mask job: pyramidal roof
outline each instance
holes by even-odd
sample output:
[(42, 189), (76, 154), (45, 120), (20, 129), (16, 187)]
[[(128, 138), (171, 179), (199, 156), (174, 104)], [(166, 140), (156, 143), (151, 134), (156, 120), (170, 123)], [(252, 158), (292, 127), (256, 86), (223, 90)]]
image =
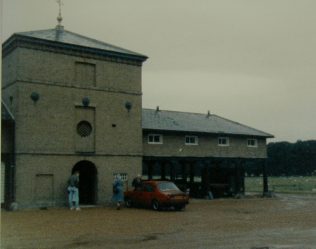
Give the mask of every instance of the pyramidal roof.
[(225, 134), (236, 135), (251, 136), (271, 138), (275, 136), (270, 134), (250, 127), (221, 117), (213, 114), (204, 114), (184, 112), (170, 111), (160, 110), (146, 109), (142, 109), (142, 128), (149, 130), (170, 131), (187, 132), (204, 133), (219, 134), (223, 135)]
[(13, 36), (4, 43), (4, 47), (8, 43), (13, 39), (17, 37), (24, 37), (32, 39), (33, 41), (40, 40), (50, 42), (54, 42), (55, 44), (59, 44), (70, 45), (78, 48), (91, 50), (91, 49), (108, 52), (119, 55), (125, 55), (131, 57), (136, 58), (144, 62), (147, 58), (147, 56), (113, 45), (84, 36), (76, 33), (65, 30), (62, 26), (57, 25), (56, 28), (52, 29), (41, 30), (25, 32), (19, 32), (12, 35)]

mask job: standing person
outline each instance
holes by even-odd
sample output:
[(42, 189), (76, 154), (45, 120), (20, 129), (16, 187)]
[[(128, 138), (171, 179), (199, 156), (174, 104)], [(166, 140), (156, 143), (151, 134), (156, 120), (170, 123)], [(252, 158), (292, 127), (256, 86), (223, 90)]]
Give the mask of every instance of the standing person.
[(123, 182), (120, 175), (119, 174), (115, 176), (115, 179), (113, 183), (113, 192), (112, 201), (115, 202), (116, 202), (117, 208), (117, 210), (120, 210), (121, 206), (121, 202), (122, 203), (124, 199), (123, 188)]
[(75, 171), (71, 176), (68, 181), (68, 186), (67, 190), (68, 192), (68, 196), (69, 206), (70, 210), (76, 209), (78, 211), (80, 210), (79, 205), (79, 171)]
[(140, 173), (139, 175), (138, 173), (137, 177), (134, 178), (132, 184), (132, 185), (134, 188), (134, 190), (140, 190), (142, 186), (142, 181)]

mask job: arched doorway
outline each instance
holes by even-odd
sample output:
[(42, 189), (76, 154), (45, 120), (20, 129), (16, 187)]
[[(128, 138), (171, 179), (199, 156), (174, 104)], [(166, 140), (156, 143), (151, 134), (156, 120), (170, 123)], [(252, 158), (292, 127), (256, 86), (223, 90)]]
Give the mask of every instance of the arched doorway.
[(73, 167), (72, 172), (79, 171), (80, 174), (79, 179), (79, 196), (80, 204), (90, 205), (92, 204), (96, 204), (97, 198), (97, 171), (95, 166), (92, 162), (86, 161), (80, 161)]

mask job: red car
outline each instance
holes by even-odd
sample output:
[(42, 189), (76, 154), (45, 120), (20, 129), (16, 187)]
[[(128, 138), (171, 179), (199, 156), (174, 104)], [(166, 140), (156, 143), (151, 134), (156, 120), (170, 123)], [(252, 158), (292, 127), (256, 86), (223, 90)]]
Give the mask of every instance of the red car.
[(180, 190), (173, 182), (165, 181), (154, 181), (142, 181), (142, 187), (134, 190), (128, 191), (124, 193), (125, 203), (127, 207), (137, 206), (150, 207), (154, 210), (159, 210), (163, 208), (173, 207), (177, 210), (181, 210), (185, 208), (185, 207), (189, 202), (189, 196)]

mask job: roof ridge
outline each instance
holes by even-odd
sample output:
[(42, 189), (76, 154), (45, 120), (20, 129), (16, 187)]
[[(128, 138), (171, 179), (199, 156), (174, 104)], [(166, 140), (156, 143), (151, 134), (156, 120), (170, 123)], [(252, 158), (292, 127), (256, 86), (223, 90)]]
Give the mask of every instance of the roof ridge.
[[(14, 39), (14, 37), (19, 36), (29, 36), (25, 34), (35, 32), (41, 32), (50, 30), (54, 30), (52, 29), (42, 29), (40, 30), (32, 31), (28, 31), (16, 32), (12, 33), (7, 39), (2, 42), (2, 45), (6, 44), (8, 42), (12, 39)], [(42, 38), (38, 38), (34, 37), (37, 39), (41, 39)]]
[(35, 30), (25, 31), (19, 32), (15, 32), (11, 35), (18, 34), (16, 35), (29, 33), (33, 32), (31, 33), (35, 32), (39, 32), (51, 30), (55, 30), (55, 28), (51, 28), (53, 29), (45, 29)]
[(67, 32), (72, 34), (75, 35), (79, 36), (88, 40), (92, 41), (108, 46), (112, 46), (114, 48), (126, 51), (127, 52), (139, 55), (139, 56), (148, 57), (144, 55), (137, 52), (135, 52), (131, 50), (126, 49), (122, 47), (117, 46), (109, 43), (98, 40), (94, 38), (90, 38), (90, 37), (79, 34), (65, 29), (64, 28), (63, 32)]
[[(96, 45), (100, 47), (94, 47), (97, 49), (107, 50), (110, 51), (112, 50), (118, 53), (124, 54), (128, 54), (145, 58), (149, 58), (147, 56), (137, 52), (118, 46), (93, 38), (77, 33), (65, 29), (61, 29), (61, 35), (70, 35), (75, 36), (83, 40), (93, 43), (98, 44)], [(45, 29), (29, 31), (21, 32), (16, 32), (12, 35), (25, 36), (40, 39), (54, 41), (54, 42), (67, 43), (66, 41), (55, 39), (57, 38), (50, 39), (46, 39), (37, 35), (42, 32), (44, 32), (52, 33), (53, 32), (60, 31), (55, 28), (51, 28), (53, 29)], [(83, 45), (73, 43), (73, 45), (88, 47)], [(11, 38), (9, 36), (8, 40)]]
[[(220, 130), (221, 125), (220, 122), (226, 122), (231, 125), (239, 126), (240, 128), (247, 129), (253, 132), (259, 133), (262, 135), (259, 135), (259, 136), (274, 137), (272, 134), (262, 131), (263, 130), (256, 129), (247, 125), (242, 124), (244, 123), (237, 122), (227, 118), (225, 118), (215, 114), (211, 114), (211, 117), (216, 117), (214, 118), (208, 119), (211, 121), (216, 125), (218, 130)], [(164, 112), (173, 113), (195, 115), (201, 117), (208, 117), (207, 114), (197, 113), (180, 111), (164, 110), (159, 110), (159, 112)], [(143, 108), (143, 110), (146, 110), (156, 112), (156, 110), (155, 109), (147, 108)], [(257, 135), (254, 136), (258, 136), (258, 134)]]
[(254, 130), (259, 132), (264, 133), (268, 135), (270, 135), (274, 137), (273, 135), (258, 129), (252, 127), (239, 122), (234, 121), (230, 119), (226, 118), (216, 115), (214, 116), (218, 116), (216, 117), (220, 118), (229, 122), (231, 122), (238, 125)]
[[(182, 113), (191, 114), (200, 115), (204, 116), (203, 115), (207, 116), (207, 112), (205, 115), (204, 113), (192, 112), (179, 111), (171, 110), (165, 110), (159, 109), (159, 112), (169, 112)], [(148, 108), (141, 108), (143, 109), (156, 111), (156, 109)], [(211, 115), (215, 115), (216, 117), (216, 115), (211, 113)]]

